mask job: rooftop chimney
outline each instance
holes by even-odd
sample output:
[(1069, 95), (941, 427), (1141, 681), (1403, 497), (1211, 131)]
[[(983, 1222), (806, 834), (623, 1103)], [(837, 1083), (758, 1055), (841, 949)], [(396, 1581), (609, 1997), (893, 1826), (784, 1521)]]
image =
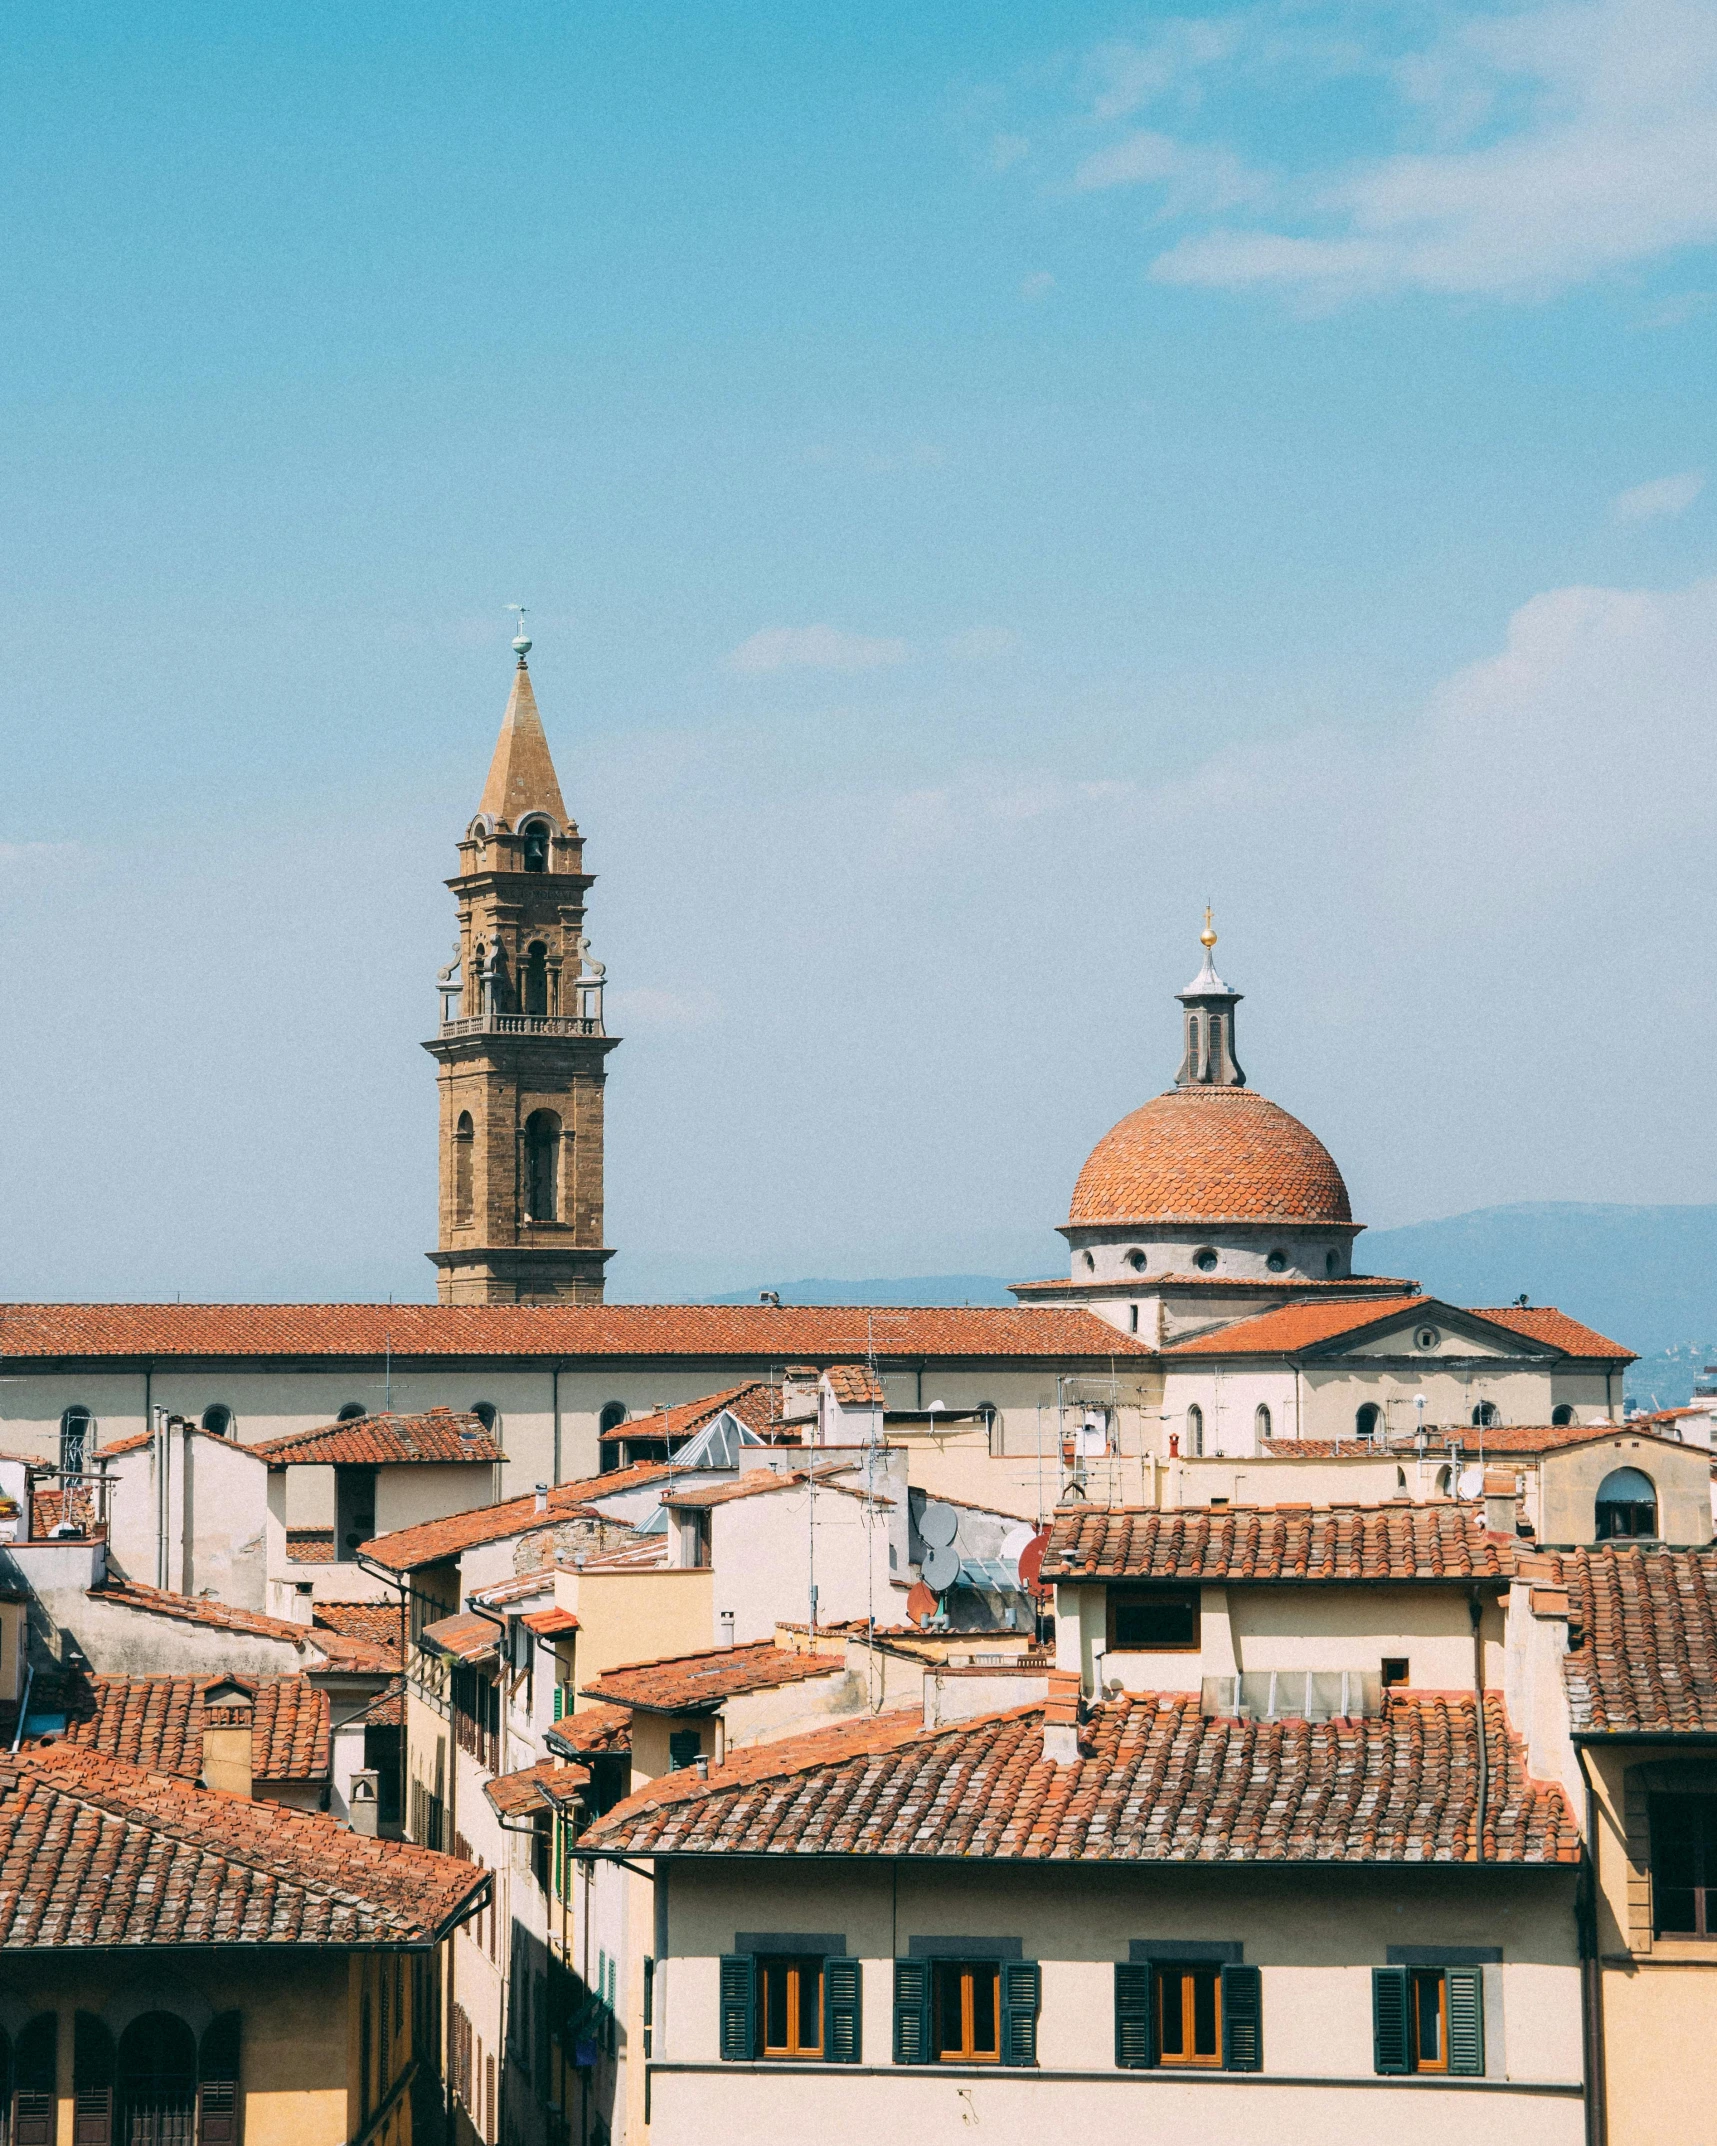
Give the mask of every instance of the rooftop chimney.
[(1044, 1756), (1057, 1766), (1078, 1764), (1080, 1758), (1078, 1735), (1080, 1680), (1076, 1672), (1055, 1670), (1049, 1673), (1044, 1715)]
[(538, 1513), (545, 1513), (548, 1508), (548, 1486), (544, 1483), (540, 1482), (535, 1485), (534, 1504), (534, 1510)]
[(1519, 1481), (1511, 1471), (1486, 1469), (1483, 1484), (1486, 1531), (1513, 1536), (1516, 1530), (1516, 1503), (1519, 1492)]
[(252, 1751), (253, 1694), (247, 1686), (229, 1678), (212, 1682), (203, 1693), (202, 1779), (204, 1786), (248, 1798), (253, 1794)]
[(375, 1837), (378, 1830), (379, 1798), (379, 1773), (376, 1769), (356, 1770), (352, 1775), (348, 1806), (351, 1831), (369, 1837)]

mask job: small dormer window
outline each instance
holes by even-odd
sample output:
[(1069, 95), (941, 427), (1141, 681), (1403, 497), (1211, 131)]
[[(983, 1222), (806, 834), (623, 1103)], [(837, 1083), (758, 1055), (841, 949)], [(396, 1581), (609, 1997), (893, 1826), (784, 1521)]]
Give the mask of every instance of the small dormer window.
[(551, 830), (547, 823), (540, 821), (531, 821), (522, 828), (524, 869), (528, 872), (543, 873), (549, 869)]

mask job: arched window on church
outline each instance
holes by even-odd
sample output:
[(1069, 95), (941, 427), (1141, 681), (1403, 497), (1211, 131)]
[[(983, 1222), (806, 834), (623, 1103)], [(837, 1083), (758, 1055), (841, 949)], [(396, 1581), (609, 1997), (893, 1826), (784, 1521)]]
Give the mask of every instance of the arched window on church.
[(543, 821), (531, 821), (522, 828), (524, 868), (527, 872), (542, 873), (548, 870), (552, 829)]
[(1189, 1404), (1186, 1413), (1187, 1452), (1191, 1457), (1201, 1457), (1204, 1451), (1204, 1418), (1202, 1408), (1197, 1404)]
[(1600, 1482), (1595, 1501), (1595, 1533), (1598, 1540), (1653, 1539), (1657, 1534), (1657, 1504), (1655, 1488), (1650, 1478), (1638, 1470), (1626, 1467), (1612, 1471)]
[(545, 1110), (532, 1113), (525, 1125), (526, 1218), (536, 1222), (555, 1222), (558, 1218), (558, 1179), (561, 1121), (555, 1113)]
[(1369, 1442), (1379, 1435), (1382, 1423), (1382, 1412), (1380, 1406), (1373, 1402), (1366, 1402), (1356, 1411), (1355, 1434), (1358, 1439)]
[(1496, 1426), (1500, 1421), (1499, 1412), (1495, 1403), (1488, 1401), (1482, 1401), (1474, 1406), (1471, 1415), (1471, 1422), (1474, 1427), (1487, 1428)]
[(1572, 1426), (1575, 1422), (1575, 1412), (1572, 1404), (1562, 1403), (1553, 1408), (1551, 1415), (1551, 1423), (1553, 1427), (1563, 1427)]
[(548, 971), (546, 946), (540, 941), (531, 944), (527, 950), (522, 976), (523, 1012), (528, 1016), (542, 1017), (548, 1014)]
[(1267, 1441), (1272, 1437), (1272, 1416), (1268, 1405), (1260, 1403), (1255, 1410), (1255, 1435), (1260, 1442)]
[(453, 1218), (455, 1225), (469, 1225), (473, 1212), (473, 1178), (474, 1126), (470, 1112), (461, 1112), (456, 1123), (453, 1139)]

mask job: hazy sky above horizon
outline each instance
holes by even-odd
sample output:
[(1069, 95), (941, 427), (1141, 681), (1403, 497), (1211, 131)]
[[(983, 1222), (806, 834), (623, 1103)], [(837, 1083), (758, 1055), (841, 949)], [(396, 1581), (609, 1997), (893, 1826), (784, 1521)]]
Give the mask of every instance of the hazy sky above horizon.
[(508, 600), (530, 603), (537, 696), (596, 883), (589, 928), (613, 984), (608, 1190), (615, 1295), (702, 1294), (797, 1276), (1055, 1271), (1071, 1179), (1099, 1134), (1171, 1078), (1202, 904), (1213, 900), (1250, 1079), (1320, 1132), (1378, 1226), (1512, 1200), (1717, 1201), (1711, 1110), (1717, 456), (1717, 10), (1656, 0), (1496, 8), (1268, 3), (1169, 16), (1137, 6), (817, 5), (150, 5), (19, 16), (1, 83), (1, 821), (4, 1295), (428, 1296), (434, 1225), (433, 975), (451, 943), (453, 840), (473, 808), (507, 691)]

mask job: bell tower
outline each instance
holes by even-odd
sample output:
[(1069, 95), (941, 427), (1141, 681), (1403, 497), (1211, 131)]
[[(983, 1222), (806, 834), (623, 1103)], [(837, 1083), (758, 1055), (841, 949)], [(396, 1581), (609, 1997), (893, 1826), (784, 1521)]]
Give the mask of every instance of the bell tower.
[(535, 701), (521, 620), (513, 685), (478, 811), (459, 844), (459, 873), (448, 882), (459, 905), (456, 956), (437, 980), (443, 1006), (438, 1034), (424, 1046), (438, 1062), (440, 1167), (438, 1293), (442, 1303), (602, 1302), (608, 1249), (603, 1246), (603, 1107), (606, 1058), (617, 1042), (603, 1027), (604, 967), (592, 959), (584, 931), (586, 874), (580, 832), (567, 814)]

